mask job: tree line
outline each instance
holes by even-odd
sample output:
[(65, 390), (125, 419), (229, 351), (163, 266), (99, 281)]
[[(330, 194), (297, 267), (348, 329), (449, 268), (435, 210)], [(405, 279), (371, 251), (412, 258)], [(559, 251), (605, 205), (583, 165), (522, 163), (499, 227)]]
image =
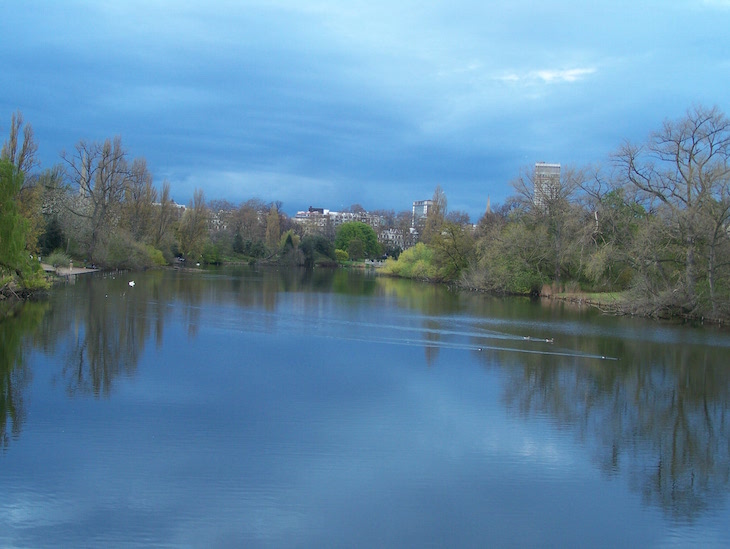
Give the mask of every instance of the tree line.
[(657, 317), (683, 317), (721, 320), (730, 318), (730, 120), (717, 108), (695, 106), (680, 119), (667, 121), (642, 143), (623, 143), (603, 166), (561, 169), (560, 182), (536, 200), (535, 172), (526, 168), (512, 183), (514, 196), (482, 217), (473, 232), (444, 216), (446, 200), (439, 188), (434, 195), (434, 203), (441, 202), (429, 215), (423, 242), (386, 266), (386, 272), (453, 282), (469, 288), (504, 294), (543, 294), (563, 292), (617, 292), (621, 311)]
[(269, 203), (253, 198), (236, 205), (224, 200), (206, 201), (202, 189), (196, 189), (190, 202), (183, 207), (172, 200), (170, 183), (164, 180), (158, 191), (144, 157), (132, 157), (118, 136), (100, 141), (81, 140), (69, 151), (62, 151), (58, 165), (40, 171), (36, 156), (38, 145), (31, 125), (24, 122), (22, 112), (12, 114), (9, 135), (0, 153), (0, 288), (3, 292), (26, 293), (45, 286), (39, 259), (54, 266), (75, 264), (108, 268), (142, 269), (186, 260), (198, 263), (219, 263), (225, 261), (273, 261), (301, 265), (377, 256), (382, 253), (373, 229), (363, 224), (351, 223), (338, 228), (337, 233), (308, 233), (281, 211), (281, 202)]
[[(19, 112), (12, 115), (9, 137), (3, 146), (0, 170), (0, 272), (3, 288), (13, 279), (30, 288), (41, 283), (31, 256), (73, 258), (90, 264), (114, 268), (141, 268), (170, 263), (178, 258), (211, 263), (234, 260), (269, 260), (302, 265), (379, 256), (385, 252), (390, 256), (383, 273), (439, 281), (500, 294), (541, 294), (569, 291), (622, 293), (631, 312), (653, 316), (681, 316), (723, 319), (730, 317), (730, 121), (718, 108), (695, 106), (678, 120), (669, 120), (640, 143), (624, 142), (602, 166), (562, 167), (559, 183), (536, 199), (535, 173), (527, 167), (511, 182), (514, 193), (505, 203), (488, 210), (474, 226), (464, 212), (448, 212), (446, 196), (440, 186), (435, 190), (428, 215), (417, 228), (418, 243), (402, 252), (398, 247), (380, 245), (372, 228), (355, 222), (310, 232), (281, 212), (281, 203), (251, 199), (237, 205), (224, 200), (207, 202), (199, 188), (185, 209), (174, 203), (167, 180), (158, 192), (144, 158), (131, 158), (119, 137), (98, 142), (79, 141), (71, 152), (63, 152), (60, 164), (40, 172), (35, 157), (37, 148), (32, 129)], [(381, 211), (381, 229), (392, 228), (411, 234), (411, 212)]]

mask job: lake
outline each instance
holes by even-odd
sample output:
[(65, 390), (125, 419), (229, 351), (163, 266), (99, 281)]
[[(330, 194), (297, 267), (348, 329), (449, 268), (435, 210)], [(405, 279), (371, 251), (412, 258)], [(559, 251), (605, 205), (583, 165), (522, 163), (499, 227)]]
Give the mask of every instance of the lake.
[(0, 445), (0, 547), (713, 547), (730, 546), (730, 365), (730, 333), (726, 330), (606, 316), (595, 310), (557, 302), (489, 296), (343, 270), (287, 271), (232, 266), (214, 270), (180, 270), (84, 275), (54, 289), (47, 301), (26, 304), (18, 316), (0, 323)]

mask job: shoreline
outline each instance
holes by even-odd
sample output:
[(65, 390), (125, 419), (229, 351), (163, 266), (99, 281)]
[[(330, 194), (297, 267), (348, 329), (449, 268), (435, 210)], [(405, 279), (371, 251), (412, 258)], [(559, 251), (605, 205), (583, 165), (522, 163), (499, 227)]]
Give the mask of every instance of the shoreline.
[[(540, 294), (541, 299), (555, 300), (578, 306), (587, 305), (599, 310), (603, 314), (618, 316), (627, 316), (671, 322), (690, 322), (702, 325), (713, 325), (723, 327), (728, 327), (728, 320), (721, 318), (713, 318), (676, 314), (661, 315), (638, 311), (633, 307), (631, 302), (614, 295), (610, 299), (602, 300), (591, 296), (595, 294), (564, 293), (562, 294)], [(613, 295), (608, 293), (607, 297)]]
[(98, 272), (102, 269), (95, 268), (77, 267), (54, 267), (51, 265), (42, 263), (41, 265), (44, 271), (50, 274), (54, 274), (60, 277), (65, 277), (96, 272)]

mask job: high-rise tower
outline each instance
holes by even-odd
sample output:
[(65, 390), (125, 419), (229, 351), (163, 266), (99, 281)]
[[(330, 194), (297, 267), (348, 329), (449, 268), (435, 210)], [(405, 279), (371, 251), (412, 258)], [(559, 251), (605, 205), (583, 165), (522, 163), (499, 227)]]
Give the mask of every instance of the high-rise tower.
[(560, 178), (561, 164), (538, 162), (535, 164), (534, 179), (534, 188), (533, 201), (536, 207), (543, 209), (546, 208), (550, 201), (554, 199), (558, 196), (560, 189)]

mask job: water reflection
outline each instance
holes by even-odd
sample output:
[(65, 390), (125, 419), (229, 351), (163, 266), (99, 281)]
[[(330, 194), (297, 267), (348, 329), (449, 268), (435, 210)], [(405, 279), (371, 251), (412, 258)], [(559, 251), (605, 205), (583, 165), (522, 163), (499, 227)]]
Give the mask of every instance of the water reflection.
[(728, 349), (682, 344), (650, 343), (646, 341), (614, 340), (609, 342), (598, 339), (582, 345), (582, 351), (598, 354), (608, 352), (621, 357), (620, 362), (583, 361), (579, 360), (557, 361), (538, 355), (520, 357), (520, 368), (514, 368), (515, 356), (501, 356), (495, 361), (509, 373), (504, 395), (506, 405), (525, 417), (546, 416), (552, 418), (560, 428), (571, 427), (580, 441), (592, 447), (597, 466), (607, 475), (626, 474), (632, 488), (641, 494), (646, 503), (658, 506), (675, 519), (691, 519), (726, 499), (730, 482), (730, 418), (728, 414), (729, 377), (727, 368), (721, 367)]
[(120, 379), (137, 376), (141, 358), (152, 344), (161, 350), (171, 324), (179, 324), (189, 340), (200, 338), (204, 326), (270, 335), (279, 333), (316, 338), (316, 342), (346, 355), (352, 340), (380, 345), (412, 345), (428, 367), (445, 369), (444, 357), (457, 350), (465, 363), (476, 361), (505, 380), (501, 392), (503, 406), (522, 419), (547, 418), (558, 430), (569, 430), (591, 453), (596, 467), (607, 477), (623, 477), (648, 505), (655, 506), (675, 520), (692, 520), (707, 511), (725, 506), (730, 482), (730, 419), (728, 415), (729, 372), (726, 366), (729, 337), (706, 330), (694, 331), (648, 323), (601, 317), (589, 311), (572, 312), (523, 299), (499, 299), (451, 291), (447, 288), (336, 270), (260, 270), (243, 267), (218, 271), (160, 271), (135, 274), (136, 284), (130, 288), (128, 274), (81, 277), (76, 283), (56, 292), (47, 304), (28, 304), (17, 318), (0, 323), (0, 404), (2, 445), (20, 434), (24, 419), (24, 396), (32, 376), (23, 358), (24, 345), (31, 344), (61, 364), (56, 375), (71, 397), (110, 398)]
[(61, 345), (57, 350), (55, 341), (47, 341), (44, 346), (45, 352), (61, 355), (62, 365), (61, 377), (69, 395), (90, 394), (97, 396), (107, 396), (112, 392), (115, 381), (121, 375), (134, 376), (140, 356), (153, 334), (160, 345), (164, 328), (164, 312), (165, 294), (170, 292), (163, 283), (162, 273), (150, 273), (144, 286), (131, 288), (128, 284), (129, 278), (120, 273), (101, 277), (102, 281), (93, 276), (82, 277), (64, 291), (58, 291), (51, 301), (51, 310), (45, 319), (44, 334), (53, 334)]
[[(51, 301), (51, 310), (45, 319), (43, 333), (53, 338), (39, 343), (39, 347), (49, 354), (63, 353), (63, 368), (61, 374), (69, 395), (92, 394), (96, 396), (108, 396), (112, 391), (115, 380), (120, 376), (132, 376), (148, 341), (154, 341), (158, 348), (162, 346), (166, 319), (172, 314), (186, 326), (188, 337), (197, 337), (205, 305), (236, 305), (244, 309), (261, 309), (274, 313), (277, 309), (278, 299), (282, 294), (296, 292), (314, 293), (331, 289), (337, 292), (354, 295), (372, 295), (377, 285), (374, 277), (352, 277), (346, 271), (291, 269), (286, 270), (270, 269), (260, 271), (240, 266), (227, 272), (181, 271), (176, 272), (156, 271), (133, 275), (140, 279), (133, 287), (128, 284), (132, 275), (117, 273), (80, 277), (62, 291), (56, 292)], [(16, 321), (6, 324), (5, 328), (19, 344), (24, 326)], [(7, 353), (3, 357), (8, 364), (21, 362), (13, 354)], [(63, 341), (63, 349), (57, 349), (56, 341)], [(14, 349), (10, 342), (5, 346), (10, 350)]]
[(48, 307), (46, 303), (31, 302), (22, 307), (15, 316), (0, 320), (0, 446), (3, 450), (7, 448), (11, 438), (17, 438), (20, 434), (25, 415), (24, 393), (32, 377), (24, 359), (24, 354), (27, 344), (27, 340), (35, 334)]

